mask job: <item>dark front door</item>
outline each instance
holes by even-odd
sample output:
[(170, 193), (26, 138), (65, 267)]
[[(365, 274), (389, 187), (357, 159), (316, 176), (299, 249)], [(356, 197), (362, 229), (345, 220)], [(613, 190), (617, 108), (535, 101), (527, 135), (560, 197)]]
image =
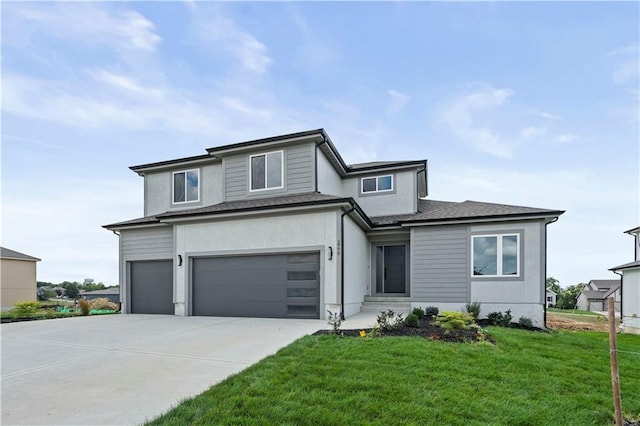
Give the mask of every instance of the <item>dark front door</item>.
[(377, 267), (376, 280), (376, 289), (378, 294), (406, 294), (406, 245), (387, 245), (376, 247), (376, 263)]

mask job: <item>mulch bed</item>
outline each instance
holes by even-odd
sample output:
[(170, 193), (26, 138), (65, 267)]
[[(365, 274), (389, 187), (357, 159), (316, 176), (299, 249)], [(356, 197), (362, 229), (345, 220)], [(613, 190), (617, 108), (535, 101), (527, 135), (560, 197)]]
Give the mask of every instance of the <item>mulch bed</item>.
[[(379, 331), (372, 334), (373, 329), (364, 329), (366, 336), (380, 337), (395, 336), (400, 336), (421, 337), (433, 340), (458, 343), (470, 343), (482, 341), (495, 342), (492, 338), (484, 333), (481, 329), (473, 328), (466, 330), (452, 330), (448, 332), (437, 325), (427, 317), (423, 317), (419, 322), (419, 327), (409, 327), (403, 323), (387, 331)], [(361, 334), (362, 329), (345, 329), (340, 331), (341, 335), (347, 337), (362, 337)], [(332, 335), (334, 330), (319, 330), (313, 335)]]

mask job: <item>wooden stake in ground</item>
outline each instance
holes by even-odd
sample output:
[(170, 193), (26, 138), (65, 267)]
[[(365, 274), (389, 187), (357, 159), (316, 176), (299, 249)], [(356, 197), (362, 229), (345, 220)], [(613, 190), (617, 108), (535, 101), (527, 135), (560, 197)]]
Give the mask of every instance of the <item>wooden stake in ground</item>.
[(608, 297), (608, 313), (609, 331), (610, 353), (610, 358), (612, 382), (616, 426), (622, 426), (623, 424), (619, 381), (618, 366), (618, 361), (617, 346), (616, 333), (615, 316), (614, 301), (613, 297)]

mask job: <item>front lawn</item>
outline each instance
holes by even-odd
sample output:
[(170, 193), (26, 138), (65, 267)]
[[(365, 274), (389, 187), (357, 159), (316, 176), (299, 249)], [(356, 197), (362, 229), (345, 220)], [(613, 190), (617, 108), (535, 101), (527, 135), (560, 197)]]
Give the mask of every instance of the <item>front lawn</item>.
[(601, 317), (602, 315), (598, 313), (590, 311), (588, 311), (577, 309), (561, 309), (550, 307), (546, 309), (548, 310), (548, 312), (567, 314), (578, 315), (582, 315), (597, 316)]
[[(223, 424), (259, 425), (266, 424), (370, 424), (483, 425), (487, 424), (522, 425), (607, 425), (613, 422), (608, 336), (604, 333), (584, 332), (559, 332), (547, 333), (490, 327), (488, 331), (498, 343), (455, 344), (412, 337), (358, 338), (337, 338), (333, 336), (307, 336), (241, 373), (226, 380), (147, 424), (154, 425)], [(640, 412), (640, 355), (623, 352), (619, 355), (623, 408), (628, 418), (637, 418)], [(640, 353), (640, 336), (619, 335), (619, 349)]]

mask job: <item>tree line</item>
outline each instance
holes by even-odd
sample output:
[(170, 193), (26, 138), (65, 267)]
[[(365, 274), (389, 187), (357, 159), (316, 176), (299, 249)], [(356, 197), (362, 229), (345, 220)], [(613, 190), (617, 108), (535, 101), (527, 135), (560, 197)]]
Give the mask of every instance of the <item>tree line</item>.
[(571, 285), (564, 290), (560, 285), (558, 280), (552, 277), (546, 278), (546, 288), (553, 291), (557, 294), (557, 298), (555, 307), (561, 309), (574, 309), (577, 303), (577, 298), (586, 284), (582, 283)]
[[(97, 283), (90, 281), (86, 281), (82, 283), (76, 282), (65, 281), (57, 284), (49, 282), (37, 281), (38, 293), (38, 300), (46, 300), (60, 296), (65, 296), (69, 298), (75, 299), (81, 291), (91, 291), (100, 290), (118, 286), (107, 286), (101, 282)], [(52, 287), (47, 289), (42, 289), (42, 287)]]

